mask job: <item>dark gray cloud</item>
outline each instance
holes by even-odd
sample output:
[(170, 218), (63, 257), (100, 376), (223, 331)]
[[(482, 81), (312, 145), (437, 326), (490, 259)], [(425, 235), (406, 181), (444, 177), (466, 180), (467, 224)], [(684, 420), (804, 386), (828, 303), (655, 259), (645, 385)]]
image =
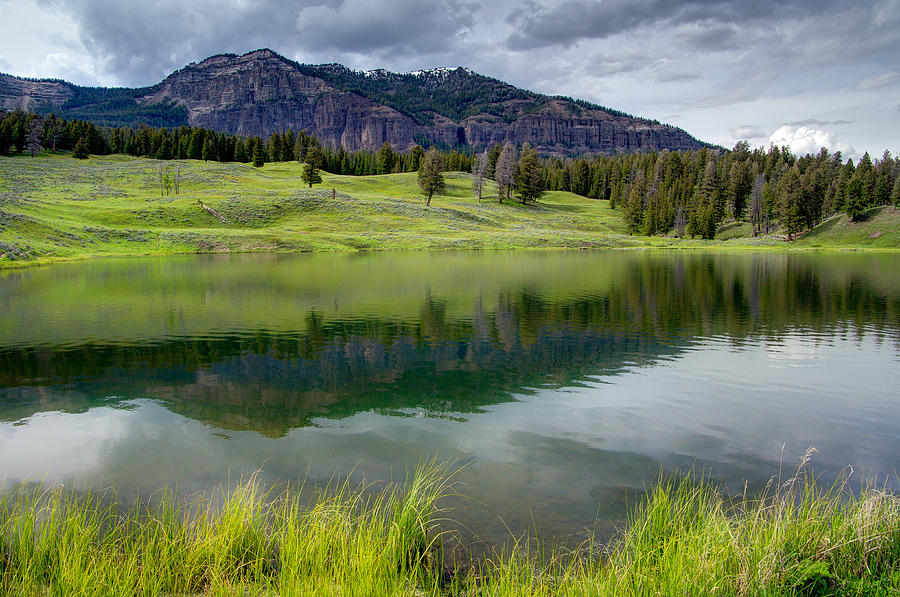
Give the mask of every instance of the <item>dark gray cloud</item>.
[(657, 72), (656, 81), (660, 83), (678, 83), (696, 80), (700, 79), (700, 75), (695, 72), (681, 71), (658, 70)]
[(734, 24), (707, 22), (694, 23), (680, 31), (678, 36), (683, 44), (690, 48), (698, 50), (726, 51), (740, 48), (740, 42), (738, 34), (738, 29)]
[(300, 10), (296, 23), (304, 48), (326, 48), (342, 52), (377, 52), (391, 55), (428, 54), (449, 50), (458, 36), (472, 25), (475, 12), (473, 5), (453, 0), (401, 0), (390, 3), (379, 3), (366, 0), (345, 0), (332, 5), (307, 6)]
[[(153, 0), (0, 0), (5, 35), (0, 35), (0, 70), (31, 76), (63, 77), (82, 84), (149, 85), (188, 63), (222, 52), (240, 53), (265, 47), (302, 62), (340, 62), (352, 68), (384, 68), (397, 71), (443, 66), (465, 66), (525, 88), (574, 96), (682, 126), (701, 138), (726, 145), (746, 121), (770, 133), (783, 125), (826, 132), (853, 119), (854, 127), (842, 127), (840, 135), (857, 147), (877, 147), (900, 136), (892, 92), (899, 83), (897, 57), (900, 53), (900, 0), (757, 0), (489, 0)], [(811, 142), (831, 137), (812, 135)], [(746, 129), (757, 139), (761, 131)]]
[(70, 13), (80, 33), (81, 41), (105, 70), (128, 84), (145, 84), (155, 82), (165, 75), (191, 61), (227, 51), (239, 52), (268, 46), (297, 36), (293, 14), (290, 19), (274, 18), (292, 7), (274, 0), (257, 0), (229, 5), (215, 0), (203, 0), (189, 3), (179, 0), (157, 0), (153, 2), (124, 2), (120, 0), (50, 0), (50, 4)]
[[(705, 29), (697, 39), (698, 47), (710, 47), (717, 39), (728, 46), (733, 42), (734, 32), (733, 27), (764, 23), (770, 24), (774, 20), (804, 18), (825, 12), (833, 5), (837, 4), (836, 0), (758, 0), (753, 2), (742, 0), (690, 0), (686, 1), (656, 0), (566, 0), (543, 10), (532, 5), (531, 10), (513, 12), (511, 20), (518, 30), (510, 35), (507, 41), (510, 48), (520, 50), (557, 45), (570, 45), (581, 40), (597, 40), (632, 31), (642, 27), (674, 26), (695, 23)], [(732, 26), (730, 31), (722, 25)]]
[(133, 2), (118, 0), (45, 0), (45, 4), (69, 13), (80, 34), (81, 41), (107, 72), (128, 84), (150, 84), (186, 63), (224, 52), (240, 53), (266, 46), (286, 55), (346, 63), (348, 54), (372, 53), (385, 56), (423, 56), (451, 49), (457, 37), (472, 24), (476, 8), (458, 0), (400, 0), (392, 2), (372, 2), (365, 0), (262, 0), (221, 2), (217, 0)]
[(595, 76), (605, 76), (625, 72), (635, 72), (652, 67), (657, 59), (647, 54), (640, 52), (621, 51), (618, 53), (601, 53), (596, 55), (588, 61), (584, 73)]

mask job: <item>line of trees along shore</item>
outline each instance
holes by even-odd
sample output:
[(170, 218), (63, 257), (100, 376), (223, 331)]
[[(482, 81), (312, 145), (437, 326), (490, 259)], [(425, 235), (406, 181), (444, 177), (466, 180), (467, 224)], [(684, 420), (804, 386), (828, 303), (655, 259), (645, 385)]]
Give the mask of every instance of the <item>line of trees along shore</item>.
[[(825, 149), (814, 155), (795, 156), (788, 147), (751, 148), (744, 140), (729, 151), (709, 149), (569, 158), (538, 158), (532, 148), (495, 145), (481, 154), (455, 149), (440, 151), (445, 170), (473, 172), (475, 194), (480, 200), (485, 193), (484, 179), (493, 180), (499, 200), (509, 199), (513, 192), (524, 201), (538, 199), (543, 191), (569, 191), (585, 197), (609, 200), (612, 207), (621, 209), (629, 233), (646, 235), (673, 234), (712, 238), (723, 222), (750, 222), (754, 236), (778, 229), (790, 239), (836, 213), (846, 213), (852, 221), (860, 218), (869, 207), (900, 204), (900, 161), (887, 151), (877, 160), (867, 153), (855, 163)], [(349, 151), (322, 146), (315, 136), (305, 131), (274, 133), (266, 139), (221, 133), (197, 127), (157, 128), (102, 128), (85, 121), (67, 121), (52, 115), (42, 117), (19, 110), (0, 114), (0, 155), (51, 150), (76, 150), (77, 156), (118, 153), (162, 159), (200, 159), (208, 161), (252, 163), (256, 166), (298, 160), (333, 174), (366, 175), (419, 171), (426, 151), (418, 145), (403, 154), (386, 143), (377, 151)]]

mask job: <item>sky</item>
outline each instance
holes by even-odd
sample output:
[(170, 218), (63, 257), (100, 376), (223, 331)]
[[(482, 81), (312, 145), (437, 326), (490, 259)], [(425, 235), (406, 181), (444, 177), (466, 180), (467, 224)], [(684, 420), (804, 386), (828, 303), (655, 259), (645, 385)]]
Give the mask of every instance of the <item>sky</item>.
[(142, 86), (156, 83), (176, 69), (218, 53), (241, 53), (265, 47), (303, 63), (337, 62), (359, 70), (382, 68), (398, 72), (459, 65), (526, 89), (581, 98), (636, 115), (679, 126), (700, 139), (730, 148), (743, 139), (753, 146), (788, 145), (797, 153), (817, 152), (820, 146), (857, 158), (867, 151), (877, 158), (887, 149), (900, 154), (900, 0), (523, 0), (153, 0), (0, 0), (0, 72), (23, 76), (61, 78), (81, 85)]

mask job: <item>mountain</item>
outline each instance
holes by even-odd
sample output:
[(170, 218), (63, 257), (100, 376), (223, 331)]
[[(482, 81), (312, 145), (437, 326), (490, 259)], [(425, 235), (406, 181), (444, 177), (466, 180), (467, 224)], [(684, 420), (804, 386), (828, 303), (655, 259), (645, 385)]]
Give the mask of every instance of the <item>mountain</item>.
[(178, 70), (154, 86), (142, 88), (94, 88), (77, 86), (64, 81), (27, 79), (0, 74), (0, 109), (23, 108), (113, 126), (134, 126), (141, 122), (156, 126), (192, 125), (235, 134), (267, 136), (276, 131), (306, 129), (332, 148), (340, 144), (347, 150), (376, 150), (386, 141), (401, 151), (418, 144), (481, 149), (507, 140), (517, 144), (528, 142), (544, 154), (572, 154), (697, 149), (704, 145), (681, 129), (571, 98), (538, 94), (458, 67), (399, 74), (379, 69), (360, 73), (337, 64), (309, 65), (296, 63), (265, 48), (239, 56), (232, 54), (217, 55)]

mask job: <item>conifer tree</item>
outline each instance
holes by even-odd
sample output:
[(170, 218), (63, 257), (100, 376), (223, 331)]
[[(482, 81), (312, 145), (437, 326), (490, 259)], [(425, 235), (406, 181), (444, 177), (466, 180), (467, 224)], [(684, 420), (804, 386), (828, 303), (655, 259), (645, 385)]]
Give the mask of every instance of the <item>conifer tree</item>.
[(323, 154), (322, 147), (317, 143), (309, 145), (305, 158), (304, 163), (308, 163), (314, 166), (318, 170), (322, 170), (325, 165), (325, 160)]
[(424, 150), (421, 146), (417, 144), (412, 149), (410, 152), (410, 171), (418, 171), (421, 165), (422, 160), (425, 154)]
[(79, 159), (88, 159), (89, 155), (88, 156), (87, 146), (85, 142), (83, 137), (80, 137), (76, 143), (73, 150), (73, 157)]
[(591, 189), (591, 184), (590, 167), (588, 163), (585, 159), (579, 159), (574, 163), (572, 178), (572, 192), (582, 196), (588, 196)]
[(281, 148), (281, 136), (277, 133), (272, 133), (268, 142), (268, 156), (270, 162), (277, 163), (281, 158), (282, 149)]
[(188, 159), (202, 159), (203, 139), (203, 130), (195, 127), (191, 135), (188, 150)]
[(643, 170), (639, 169), (635, 174), (634, 181), (623, 209), (623, 215), (628, 232), (633, 235), (639, 231), (643, 220), (643, 206), (645, 186), (645, 176)]
[(281, 149), (281, 161), (288, 162), (295, 160), (294, 151), (295, 143), (296, 143), (294, 130), (290, 129), (282, 136)]
[(320, 148), (314, 145), (307, 153), (306, 160), (303, 164), (301, 170), (301, 180), (311, 188), (314, 184), (318, 184), (322, 183), (322, 178), (320, 172), (320, 168), (323, 160)]
[(386, 174), (392, 172), (396, 162), (396, 155), (389, 142), (385, 141), (376, 154), (376, 166), (378, 174)]
[(432, 147), (426, 152), (422, 161), (422, 165), (418, 172), (418, 183), (421, 189), (426, 196), (426, 206), (429, 206), (433, 195), (443, 193), (445, 189), (445, 182), (443, 174), (444, 169), (443, 158), (436, 148)]
[(523, 205), (530, 201), (536, 201), (543, 195), (544, 189), (543, 179), (541, 175), (540, 166), (537, 156), (537, 152), (527, 142), (523, 145), (515, 179), (516, 193), (521, 200)]
[(43, 129), (43, 125), (39, 116), (34, 116), (29, 123), (26, 139), (26, 149), (30, 154), (32, 158), (41, 151), (41, 134)]
[(253, 145), (253, 151), (252, 162), (253, 166), (258, 168), (263, 166), (265, 162), (263, 156), (262, 142), (259, 138), (255, 138)]
[(489, 162), (486, 174), (487, 178), (495, 180), (496, 164), (502, 151), (503, 146), (498, 143), (491, 147), (488, 153)]
[(499, 202), (502, 203), (504, 196), (508, 201), (515, 185), (515, 178), (517, 171), (516, 150), (510, 143), (506, 143), (503, 147), (498, 157), (495, 168), (494, 177), (498, 187), (498, 192)]
[(216, 160), (215, 146), (212, 137), (207, 137), (204, 142), (202, 152), (202, 158), (204, 162), (208, 162), (210, 160)]
[(765, 178), (763, 174), (759, 173), (754, 178), (750, 197), (749, 216), (750, 221), (753, 227), (753, 236), (758, 236), (762, 230), (764, 219), (763, 191), (765, 183)]
[(473, 188), (475, 191), (479, 203), (481, 203), (483, 194), (483, 187), (486, 174), (489, 163), (489, 157), (486, 151), (475, 156), (472, 174)]
[(797, 165), (787, 171), (778, 190), (780, 197), (778, 214), (780, 223), (784, 230), (788, 241), (793, 240), (794, 236), (800, 232), (803, 224), (802, 203), (802, 183)]
[(234, 161), (236, 162), (243, 163), (247, 161), (247, 156), (244, 141), (242, 137), (237, 137), (235, 142), (234, 155)]
[(864, 176), (860, 176), (860, 172), (858, 170), (850, 180), (847, 186), (846, 194), (844, 204), (844, 210), (851, 222), (859, 221), (866, 208), (866, 201), (864, 197), (864, 185), (863, 180)]

